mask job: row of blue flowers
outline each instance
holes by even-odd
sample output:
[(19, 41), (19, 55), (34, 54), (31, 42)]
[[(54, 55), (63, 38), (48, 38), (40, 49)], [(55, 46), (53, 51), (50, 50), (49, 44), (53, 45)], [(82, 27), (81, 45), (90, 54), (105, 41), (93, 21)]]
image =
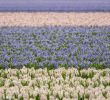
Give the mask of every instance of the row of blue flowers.
[(24, 65), (28, 67), (32, 67), (39, 68), (48, 67), (52, 68), (52, 67), (56, 68), (61, 67), (88, 67), (92, 66), (99, 67), (99, 66), (108, 67), (110, 66), (110, 27), (73, 27), (51, 26), (48, 26), (44, 27), (1, 27), (0, 30), (0, 66), (4, 68), (14, 67), (19, 68), (23, 66)]

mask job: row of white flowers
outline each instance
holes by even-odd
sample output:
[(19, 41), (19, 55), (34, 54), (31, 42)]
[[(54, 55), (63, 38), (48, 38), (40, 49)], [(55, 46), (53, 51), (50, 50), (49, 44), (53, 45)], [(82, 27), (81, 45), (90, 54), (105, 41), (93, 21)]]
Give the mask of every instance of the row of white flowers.
[(43, 69), (26, 68), (24, 67), (21, 69), (10, 69), (0, 70), (0, 100), (43, 100), (86, 100), (106, 100), (106, 99), (110, 100), (110, 69), (107, 68), (102, 70), (90, 69), (84, 69), (80, 70), (73, 68), (64, 69), (66, 68), (60, 68), (52, 70), (48, 70), (47, 68)]

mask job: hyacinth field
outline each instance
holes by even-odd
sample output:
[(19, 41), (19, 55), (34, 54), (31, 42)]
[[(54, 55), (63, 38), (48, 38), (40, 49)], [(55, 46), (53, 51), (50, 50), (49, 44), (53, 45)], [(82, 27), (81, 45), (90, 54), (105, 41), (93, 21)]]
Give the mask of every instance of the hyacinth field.
[(36, 69), (32, 68), (28, 68), (24, 67), (21, 69), (10, 69), (0, 70), (0, 100), (109, 100), (110, 98), (110, 69), (107, 68), (107, 69), (98, 70), (94, 69), (83, 69), (83, 70), (72, 68), (64, 69), (66, 68), (61, 68), (53, 70), (48, 70), (47, 68), (34, 70)]
[(34, 13), (0, 13), (0, 100), (110, 100), (110, 24), (109, 18), (110, 14), (108, 13), (48, 13), (38, 13), (32, 12)]
[(69, 67), (74, 67), (87, 68), (94, 67), (99, 69), (100, 68), (105, 68), (110, 67), (110, 31), (109, 27), (103, 27), (105, 28), (99, 27), (56, 27), (49, 26), (47, 27), (37, 27), (39, 28), (33, 27), (23, 27), (25, 28), (16, 27), (10, 28), (12, 27), (2, 27), (0, 30), (0, 64), (1, 68), (19, 68), (24, 65), (24, 66), (38, 68), (42, 68), (46, 67), (51, 69), (55, 68), (64, 67), (68, 68)]

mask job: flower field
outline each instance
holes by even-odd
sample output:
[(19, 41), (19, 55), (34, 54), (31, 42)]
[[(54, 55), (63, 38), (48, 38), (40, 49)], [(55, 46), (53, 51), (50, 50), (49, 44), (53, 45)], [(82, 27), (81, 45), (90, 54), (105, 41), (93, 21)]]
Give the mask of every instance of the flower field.
[(37, 12), (26, 13), (26, 12), (17, 13), (13, 13), (0, 13), (0, 100), (110, 100), (110, 20), (110, 13), (77, 13), (73, 12), (67, 13)]
[(110, 98), (110, 69), (108, 68), (102, 70), (90, 69), (85, 69), (79, 70), (81, 69), (70, 68), (66, 69), (64, 68), (60, 68), (53, 70), (48, 70), (47, 68), (41, 69), (28, 68), (24, 67), (21, 69), (10, 69), (0, 70), (0, 100), (109, 100)]
[(105, 28), (99, 27), (63, 27), (57, 26), (55, 27), (50, 26), (46, 27), (26, 27), (22, 28), (18, 27), (2, 27), (0, 30), (0, 64), (1, 68), (19, 68), (24, 65), (27, 67), (29, 67), (42, 68), (47, 67), (51, 69), (53, 68), (64, 67), (78, 67), (85, 68), (89, 67), (102, 68), (109, 67), (110, 65), (110, 28), (108, 27), (103, 27)]

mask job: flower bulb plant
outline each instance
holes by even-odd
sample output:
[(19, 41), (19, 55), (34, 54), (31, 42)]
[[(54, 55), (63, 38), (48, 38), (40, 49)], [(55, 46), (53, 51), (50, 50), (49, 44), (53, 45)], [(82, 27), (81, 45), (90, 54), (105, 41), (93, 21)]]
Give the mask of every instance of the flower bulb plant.
[[(87, 99), (87, 100), (91, 99), (95, 99), (99, 100), (100, 98), (104, 100), (106, 99), (110, 99), (109, 93), (110, 87), (110, 83), (109, 79), (110, 75), (110, 69), (102, 69), (98, 70), (94, 68), (82, 69), (81, 68), (79, 72), (78, 70), (80, 69), (74, 68), (64, 68), (53, 69), (49, 70), (48, 68), (40, 69), (42, 68), (37, 69), (31, 68), (26, 68), (25, 66), (21, 69), (8, 69), (2, 70), (2, 73), (7, 73), (7, 76), (11, 76), (9, 77), (4, 77), (4, 75), (1, 75), (0, 78), (0, 98), (1, 100), (12, 99), (22, 99), (27, 100), (34, 99), (41, 100), (45, 99), (46, 100), (51, 99), (55, 100), (56, 99), (60, 100), (64, 99), (62, 100), (70, 99), (68, 100), (79, 99)], [(19, 77), (15, 74), (18, 73), (19, 73)], [(32, 76), (33, 74), (34, 71), (34, 76)]]

